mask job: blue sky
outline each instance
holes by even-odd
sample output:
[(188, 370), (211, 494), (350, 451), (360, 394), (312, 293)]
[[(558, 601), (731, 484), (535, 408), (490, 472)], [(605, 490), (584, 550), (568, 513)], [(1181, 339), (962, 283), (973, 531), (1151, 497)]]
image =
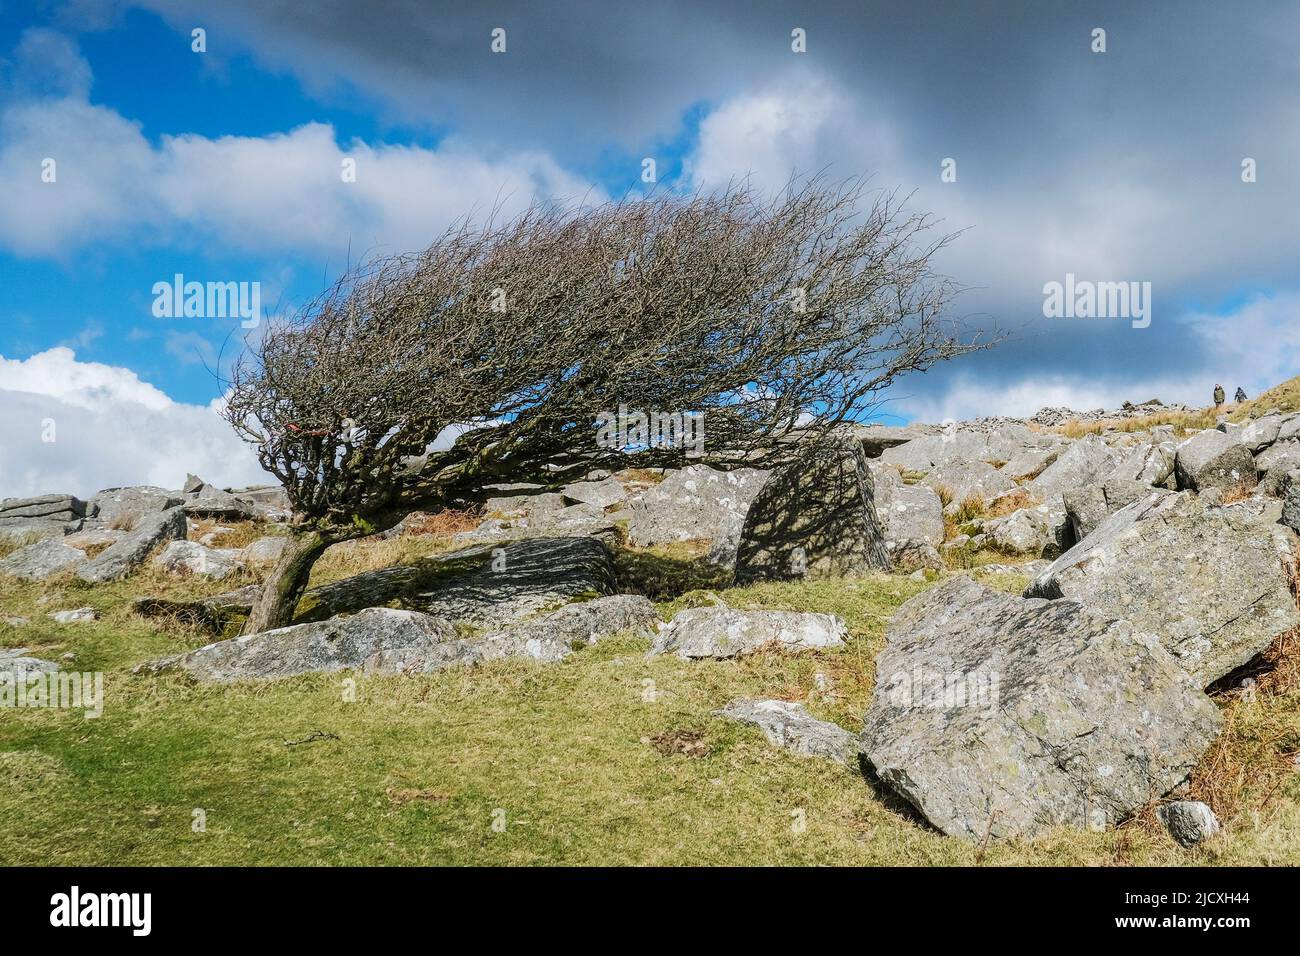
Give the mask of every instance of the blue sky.
[[(260, 282), (264, 310), (290, 311), (365, 253), (420, 248), (459, 214), (518, 209), (534, 198), (601, 198), (639, 189), (643, 158), (655, 159), (661, 189), (711, 188), (743, 175), (775, 189), (793, 173), (874, 174), (873, 184), (903, 191), (961, 235), (939, 264), (968, 289), (954, 319), (1011, 334), (999, 348), (900, 383), (883, 398), (891, 420), (1030, 413), (1045, 403), (1090, 407), (1151, 398), (1200, 402), (1216, 381), (1253, 392), (1300, 371), (1300, 238), (1291, 212), (1300, 206), (1300, 15), (1291, 4), (1260, 2), (1242, 12), (1210, 3), (874, 3), (865, 5), (695, 2), (580, 4), (313, 3), (310, 18), (286, 0), (206, 4), (184, 0), (84, 0), (0, 3), (0, 415), (1, 495), (142, 481), (177, 485), (189, 469), (224, 484), (257, 478), (258, 468), (210, 407), (245, 334), (235, 319), (154, 317), (152, 286), (181, 272), (189, 281)], [(1041, 288), (1069, 272), (1086, 279), (1152, 282), (1155, 320), (1144, 330), (1122, 320), (1045, 319)], [(82, 438), (32, 444), (51, 415)], [(490, 52), (490, 30), (507, 29), (507, 53)], [(941, 182), (940, 162), (955, 156), (958, 180)], [(807, 53), (791, 51), (791, 28), (806, 30)], [(1243, 158), (1258, 162), (1257, 182), (1241, 181)], [(193, 27), (206, 29), (207, 51), (191, 50)], [(57, 161), (57, 181), (41, 182), (43, 159)], [(355, 158), (357, 182), (342, 182), (339, 167)], [(1106, 28), (1106, 52), (1090, 48), (1096, 27)]]

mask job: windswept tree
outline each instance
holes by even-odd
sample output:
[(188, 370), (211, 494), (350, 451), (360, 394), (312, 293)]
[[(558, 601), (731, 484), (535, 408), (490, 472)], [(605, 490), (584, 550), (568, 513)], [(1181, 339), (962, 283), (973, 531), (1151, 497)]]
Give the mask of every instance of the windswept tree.
[[(688, 450), (678, 443), (598, 441), (598, 424), (620, 407), (702, 416), (706, 460), (721, 467), (764, 464), (867, 410), (894, 378), (972, 349), (945, 314), (956, 289), (932, 268), (933, 256), (951, 237), (930, 238), (930, 222), (889, 192), (867, 196), (860, 182), (832, 185), (815, 178), (765, 199), (746, 184), (686, 197), (660, 195), (590, 207), (535, 206), (509, 222), (452, 227), (422, 253), (373, 260), (345, 277), (293, 317), (273, 324), (234, 373), (225, 415), (286, 489), (293, 509), (292, 540), (264, 586), (245, 632), (290, 624), (314, 562), (332, 544), (385, 530), (410, 513), (480, 499), (502, 480), (556, 486), (599, 468), (681, 465)], [(435, 438), (448, 428), (464, 429), (451, 447), (429, 450)]]

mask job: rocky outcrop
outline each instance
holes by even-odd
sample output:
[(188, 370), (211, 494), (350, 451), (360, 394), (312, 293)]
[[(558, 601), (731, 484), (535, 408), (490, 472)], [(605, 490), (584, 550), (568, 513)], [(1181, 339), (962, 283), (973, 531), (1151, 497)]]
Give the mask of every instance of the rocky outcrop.
[(863, 721), (862, 746), (878, 777), (943, 832), (971, 841), (1036, 836), (1055, 826), (1096, 828), (1116, 822), (1183, 781), (1216, 736), (1221, 722), (1217, 709), (1153, 637), (1125, 622), (1090, 612), (1076, 602), (1027, 599), (992, 590), (962, 575), (909, 600), (895, 615), (876, 663), (875, 694)]
[(602, 510), (621, 503), (627, 499), (629, 493), (618, 480), (612, 477), (599, 480), (578, 482), (564, 486), (561, 490), (562, 498), (573, 504), (586, 504)]
[(944, 542), (945, 530), (942, 501), (932, 488), (922, 485), (908, 485), (902, 482), (896, 470), (888, 466), (873, 468), (876, 513), (880, 521), (882, 538), (892, 566), (901, 570), (911, 570), (924, 567), (943, 568), (938, 549)]
[(803, 756), (824, 758), (852, 766), (857, 766), (861, 745), (855, 735), (833, 723), (817, 720), (801, 704), (778, 700), (754, 700), (736, 699), (716, 711), (716, 715), (758, 727), (771, 743)]
[(1111, 479), (1099, 485), (1093, 484), (1066, 492), (1064, 496), (1064, 506), (1070, 521), (1075, 542), (1081, 541), (1093, 532), (1106, 518), (1135, 501), (1156, 494), (1168, 494), (1168, 491), (1155, 492), (1151, 486), (1138, 481), (1122, 479)]
[(803, 450), (797, 459), (775, 470), (749, 506), (740, 537), (735, 566), (736, 580), (742, 582), (764, 579), (791, 579), (849, 575), (887, 569), (890, 565), (874, 503), (874, 482), (864, 453), (855, 440), (841, 437)]
[(134, 486), (101, 490), (89, 502), (87, 515), (95, 518), (100, 526), (132, 531), (137, 530), (145, 520), (183, 504), (183, 496), (165, 489), (149, 486)]
[(86, 512), (86, 504), (74, 496), (61, 494), (52, 494), (35, 497), (6, 499), (0, 502), (0, 537), (15, 539), (56, 537), (80, 528)]
[(1178, 488), (1202, 491), (1212, 488), (1226, 489), (1257, 476), (1252, 454), (1246, 446), (1225, 433), (1215, 430), (1207, 430), (1194, 435), (1178, 446), (1176, 457), (1176, 474)]
[(1279, 522), (1283, 503), (1257, 497), (1221, 507), (1207, 505), (1199, 496), (1186, 492), (1165, 495), (1155, 492), (1106, 518), (1087, 538), (1056, 560), (1025, 592), (1027, 597), (1068, 598), (1097, 613), (1126, 619), (1139, 631), (1154, 634), (1187, 672), (1203, 687), (1248, 662), (1269, 646), (1277, 635), (1300, 622), (1287, 575), (1294, 559), (1294, 534)]
[(91, 583), (97, 583), (121, 579), (143, 563), (157, 546), (167, 541), (184, 539), (187, 532), (186, 516), (182, 508), (172, 507), (167, 510), (140, 518), (134, 530), (79, 568), (77, 574), (81, 579)]
[(715, 606), (683, 610), (659, 630), (649, 654), (675, 653), (681, 659), (728, 658), (750, 654), (766, 646), (787, 652), (842, 647), (847, 631), (844, 622), (834, 615), (766, 610), (744, 611)]
[(672, 472), (660, 483), (644, 491), (639, 499), (632, 500), (626, 510), (628, 538), (632, 544), (639, 546), (663, 545), (693, 540), (714, 540), (740, 527), (752, 501), (768, 478), (768, 472), (749, 468), (721, 471), (702, 465), (694, 465)]

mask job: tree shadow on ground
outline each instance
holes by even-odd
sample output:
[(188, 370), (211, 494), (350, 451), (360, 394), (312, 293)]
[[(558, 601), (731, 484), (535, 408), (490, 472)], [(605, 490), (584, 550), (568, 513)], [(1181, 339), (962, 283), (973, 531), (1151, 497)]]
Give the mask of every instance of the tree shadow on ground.
[(700, 557), (675, 556), (658, 552), (616, 548), (613, 553), (618, 588), (621, 593), (640, 594), (655, 602), (671, 601), (690, 591), (726, 588), (732, 584), (732, 572), (728, 569), (709, 562)]

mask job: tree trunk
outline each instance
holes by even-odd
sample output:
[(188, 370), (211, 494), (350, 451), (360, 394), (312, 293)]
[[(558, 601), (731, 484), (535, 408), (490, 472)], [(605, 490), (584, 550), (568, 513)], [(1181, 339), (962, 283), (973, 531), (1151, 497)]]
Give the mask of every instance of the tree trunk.
[(297, 605), (306, 587), (311, 570), (317, 560), (334, 541), (315, 529), (295, 532), (278, 562), (263, 584), (260, 592), (242, 631), (243, 635), (291, 625)]

